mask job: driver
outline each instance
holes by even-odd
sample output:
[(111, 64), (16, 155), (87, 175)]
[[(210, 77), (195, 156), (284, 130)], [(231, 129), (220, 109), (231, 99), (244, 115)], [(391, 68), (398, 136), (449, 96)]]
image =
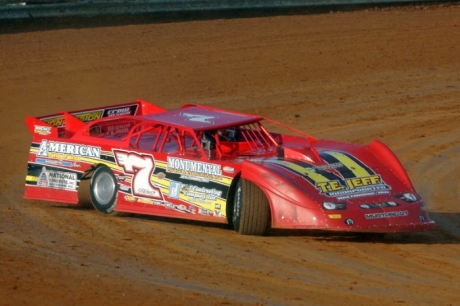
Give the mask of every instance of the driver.
[(219, 140), (225, 141), (228, 142), (235, 142), (236, 140), (236, 131), (234, 128), (231, 128), (227, 129), (222, 129), (217, 131), (218, 137), (219, 135)]

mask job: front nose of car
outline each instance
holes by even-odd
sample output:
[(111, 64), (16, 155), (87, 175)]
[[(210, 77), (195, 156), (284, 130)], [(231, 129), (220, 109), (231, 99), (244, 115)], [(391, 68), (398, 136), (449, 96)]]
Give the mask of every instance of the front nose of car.
[(434, 228), (434, 223), (430, 218), (422, 201), (411, 203), (397, 203), (393, 201), (389, 201), (371, 205), (373, 204), (362, 204), (355, 206), (349, 211), (349, 215), (345, 217), (344, 223), (348, 225), (350, 230), (364, 231), (368, 230), (373, 231), (385, 231), (389, 232), (404, 231), (427, 230)]

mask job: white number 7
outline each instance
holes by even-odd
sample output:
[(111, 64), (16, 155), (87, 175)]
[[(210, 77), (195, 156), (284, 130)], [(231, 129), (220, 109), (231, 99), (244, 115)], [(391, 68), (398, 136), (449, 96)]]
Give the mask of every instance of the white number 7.
[(151, 177), (155, 168), (154, 158), (150, 155), (140, 154), (132, 152), (113, 150), (117, 164), (123, 168), (124, 173), (133, 175), (132, 182), (132, 191), (135, 196), (146, 197), (156, 199), (163, 200), (162, 194), (159, 188), (154, 186), (151, 181)]

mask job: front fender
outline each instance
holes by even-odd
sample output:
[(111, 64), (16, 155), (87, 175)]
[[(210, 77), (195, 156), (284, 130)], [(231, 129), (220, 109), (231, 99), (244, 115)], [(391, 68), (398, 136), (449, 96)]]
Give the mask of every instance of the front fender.
[(272, 228), (316, 228), (324, 226), (325, 219), (325, 215), (319, 204), (309, 198), (301, 191), (294, 186), (281, 176), (273, 172), (261, 165), (250, 161), (243, 161), (242, 166), (241, 177), (254, 182), (257, 186), (263, 190), (269, 201), (271, 213)]
[(378, 140), (373, 140), (368, 146), (369, 151), (382, 163), (400, 179), (411, 191), (415, 192), (415, 189), (406, 171), (397, 157), (387, 146)]

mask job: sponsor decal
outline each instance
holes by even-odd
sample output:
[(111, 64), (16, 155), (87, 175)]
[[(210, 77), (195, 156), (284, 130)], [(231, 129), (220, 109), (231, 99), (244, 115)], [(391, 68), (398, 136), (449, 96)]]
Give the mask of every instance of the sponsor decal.
[(180, 197), (181, 183), (176, 181), (171, 181), (170, 183), (169, 192), (168, 194), (169, 198), (176, 198), (176, 199)]
[(205, 200), (204, 200), (201, 198), (190, 198), (187, 200), (198, 205), (200, 204), (203, 205), (211, 205), (213, 202)]
[(70, 167), (74, 166), (75, 167), (80, 167), (82, 166), (76, 163), (66, 161), (50, 160), (51, 159), (36, 158), (35, 162), (37, 163), (46, 164), (57, 165)]
[(46, 167), (43, 167), (41, 172), (38, 178), (37, 185), (37, 186), (44, 187), (48, 187), (48, 176), (46, 171)]
[(60, 127), (64, 126), (64, 116), (62, 115), (58, 115), (60, 116), (57, 116), (45, 118), (39, 119), (42, 121), (54, 127)]
[(321, 170), (334, 169), (339, 168), (345, 166), (340, 162), (335, 162), (337, 163), (325, 164), (327, 165), (314, 166), (314, 169), (317, 170)]
[(409, 211), (395, 211), (397, 212), (393, 212), (375, 213), (365, 214), (365, 218), (368, 219), (388, 218), (401, 217), (407, 217), (409, 213), (407, 212)]
[(102, 110), (98, 110), (96, 111), (85, 112), (77, 113), (73, 114), (73, 116), (86, 123), (89, 122), (102, 118)]
[(372, 196), (384, 194), (388, 194), (391, 188), (382, 180), (381, 176), (377, 174), (369, 167), (355, 157), (345, 152), (331, 151), (323, 151), (319, 153), (326, 165), (316, 165), (302, 161), (294, 162), (279, 160), (268, 160), (269, 163), (275, 164), (300, 175), (317, 189), (320, 194), (331, 197), (336, 197), (340, 200), (368, 196)]
[(115, 124), (107, 126), (107, 134), (110, 135), (128, 134), (130, 130), (133, 126), (134, 121), (132, 122), (119, 124)]
[(182, 204), (177, 205), (175, 207), (177, 208), (175, 209), (181, 212), (189, 212), (186, 206)]
[(186, 118), (186, 121), (190, 121), (197, 122), (201, 123), (214, 124), (214, 119), (216, 119), (219, 117), (215, 116), (209, 116), (200, 114), (196, 114), (184, 112), (181, 112), (180, 114), (181, 116)]
[(77, 186), (77, 173), (50, 170), (47, 170), (46, 167), (43, 167), (37, 182), (37, 186), (58, 189), (72, 190), (76, 190)]
[(45, 126), (34, 125), (34, 133), (42, 135), (47, 135), (51, 134), (51, 127)]
[(183, 175), (183, 173), (180, 177), (181, 179), (194, 181), (208, 183), (210, 182), (209, 179), (204, 178), (200, 177), (196, 177), (187, 175)]
[(42, 140), (36, 155), (42, 157), (46, 157), (53, 158), (57, 159), (78, 160), (82, 157), (87, 157), (100, 158), (101, 148), (93, 146), (78, 144), (67, 143), (50, 141), (46, 140)]
[(209, 216), (211, 216), (213, 213), (214, 212), (205, 208), (199, 207), (198, 208), (198, 213), (202, 215)]
[[(87, 123), (99, 119), (103, 117), (109, 117), (127, 115), (135, 115), (138, 108), (138, 104), (132, 105), (107, 109), (94, 110), (90, 111), (85, 111), (71, 114), (85, 123)], [(41, 118), (40, 120), (54, 127), (63, 127), (65, 124), (63, 115), (58, 115), (45, 118)]]
[(125, 195), (124, 198), (126, 201), (131, 202), (135, 202), (135, 197), (130, 195)]
[(232, 167), (228, 166), (224, 166), (223, 169), (223, 171), (231, 174), (235, 172), (235, 169)]
[(77, 184), (77, 175), (78, 174), (69, 172), (53, 171), (49, 171), (48, 178), (48, 185), (49, 187), (59, 189), (76, 190)]
[[(72, 115), (85, 123), (87, 123), (101, 118), (102, 116), (102, 110), (98, 110), (94, 111), (88, 111), (76, 113), (72, 114)], [(64, 115), (56, 115), (58, 116), (54, 116), (40, 119), (42, 121), (52, 126), (57, 128), (65, 126), (64, 117)]]
[(354, 224), (354, 220), (349, 218), (350, 219), (346, 219), (345, 222), (345, 224), (349, 226), (353, 226)]
[(171, 204), (171, 203), (165, 201), (161, 201), (148, 198), (144, 198), (140, 197), (141, 198), (137, 198), (137, 202), (139, 203), (151, 205), (164, 206)]
[(393, 207), (400, 206), (400, 205), (393, 201), (388, 201), (390, 202), (375, 203), (365, 204), (361, 204), (360, 207), (362, 209), (371, 209), (376, 208)]
[(222, 191), (214, 189), (208, 189), (208, 188), (191, 185), (187, 185), (185, 189), (184, 194), (185, 196), (189, 197), (188, 201), (194, 202), (198, 199), (203, 201), (207, 200), (211, 201), (215, 201), (222, 196)]
[(131, 184), (132, 184), (132, 191), (135, 196), (144, 197), (160, 200), (163, 200), (163, 196), (159, 188), (153, 184), (151, 178), (155, 169), (155, 162), (153, 156), (148, 154), (140, 154), (135, 152), (131, 152), (119, 150), (113, 150), (116, 162), (123, 170), (125, 174), (129, 174), (133, 176)]
[(154, 200), (152, 199), (143, 198), (139, 198), (136, 200), (140, 203), (146, 204), (150, 204), (150, 205), (154, 204)]
[(366, 192), (366, 188), (362, 188), (360, 189), (360, 193), (355, 194), (351, 194), (337, 197), (338, 200), (343, 200), (356, 198), (370, 196), (383, 195), (390, 194), (390, 191), (386, 190), (380, 191), (381, 190), (374, 191), (373, 189), (375, 188), (371, 187), (369, 190), (372, 192)]
[(118, 185), (120, 186), (120, 190), (127, 192), (129, 192), (130, 188), (129, 186), (122, 184)]
[(331, 196), (338, 196), (345, 195), (359, 191), (359, 192), (376, 191), (382, 189), (388, 189), (388, 186), (383, 183), (382, 182), (380, 175), (372, 175), (374, 176), (361, 177), (349, 179), (341, 180), (335, 180), (315, 183), (318, 190), (322, 193)]
[(104, 117), (122, 116), (125, 115), (134, 115), (136, 112), (138, 107), (137, 103), (136, 105), (134, 105), (119, 107), (107, 109), (104, 112)]
[(185, 176), (191, 176), (215, 179), (222, 179), (222, 170), (220, 165), (194, 161), (177, 158), (172, 157), (168, 157), (167, 161), (167, 165), (166, 172), (175, 173), (181, 174)]

